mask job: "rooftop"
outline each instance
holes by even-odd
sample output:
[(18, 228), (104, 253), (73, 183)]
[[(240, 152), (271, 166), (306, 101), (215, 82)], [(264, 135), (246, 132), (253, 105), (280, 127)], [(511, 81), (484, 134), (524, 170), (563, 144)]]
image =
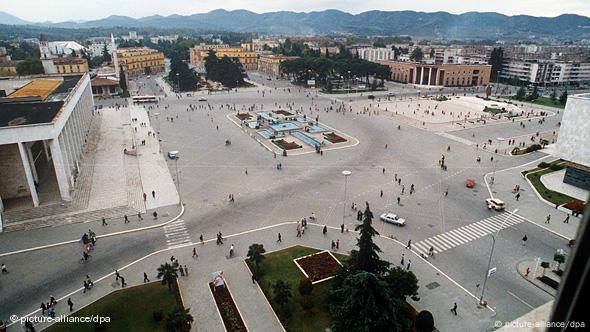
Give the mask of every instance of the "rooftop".
[(83, 64), (87, 62), (86, 60), (81, 58), (75, 57), (63, 57), (59, 58), (54, 58), (53, 60), (54, 64), (59, 65), (66, 65), (79, 64)]

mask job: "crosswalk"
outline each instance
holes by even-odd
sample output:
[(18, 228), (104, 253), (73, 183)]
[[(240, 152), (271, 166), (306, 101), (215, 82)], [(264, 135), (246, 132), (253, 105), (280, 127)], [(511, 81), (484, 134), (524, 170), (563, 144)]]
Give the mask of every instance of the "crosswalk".
[(163, 227), (168, 247), (168, 248), (172, 248), (188, 244), (192, 244), (192, 241), (185, 224), (183, 220), (178, 220)]
[(524, 222), (525, 219), (517, 215), (508, 216), (511, 214), (506, 212), (493, 216), (468, 225), (457, 228), (412, 244), (413, 249), (420, 254), (428, 255), (429, 249), (433, 247), (435, 255), (439, 253), (464, 244), (475, 240), (502, 229)]

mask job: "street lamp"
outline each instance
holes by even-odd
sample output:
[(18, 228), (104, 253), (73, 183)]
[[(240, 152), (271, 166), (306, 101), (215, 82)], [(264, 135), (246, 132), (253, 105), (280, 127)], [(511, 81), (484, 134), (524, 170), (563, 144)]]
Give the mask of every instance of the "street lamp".
[[(488, 279), (490, 275), (490, 272), (491, 262), (495, 246), (496, 240), (495, 236), (491, 233), (490, 235), (492, 239), (492, 245), (486, 272), (482, 290), (479, 303), (481, 305), (485, 305), (485, 303), (483, 299), (487, 282)], [(503, 226), (496, 232), (496, 236), (498, 236), (501, 230), (509, 219), (516, 213), (517, 213), (519, 209), (514, 209), (512, 212), (508, 213), (508, 214), (501, 226)]]
[(177, 71), (176, 75), (177, 79), (177, 89), (179, 93), (180, 91), (180, 87), (179, 78), (179, 74)]
[(497, 70), (496, 85), (496, 91), (495, 93), (498, 98), (498, 93), (499, 81), (499, 77), (501, 73), (501, 70)]
[(178, 165), (179, 155), (177, 154), (175, 158), (176, 177), (177, 187), (179, 198), (180, 205), (182, 206), (182, 200), (180, 186), (180, 180), (179, 176)]
[(352, 173), (352, 172), (348, 170), (344, 170), (343, 172), (342, 170), (342, 176), (343, 174), (345, 180), (344, 183), (344, 192), (343, 207), (342, 226), (346, 225), (345, 224), (345, 215), (346, 207), (347, 187), (347, 179)]
[[(496, 158), (493, 163), (492, 165), (493, 167), (492, 177), (491, 180), (490, 187), (494, 184), (495, 180), (495, 173), (498, 159), (496, 155)], [(505, 141), (505, 138), (501, 137), (496, 138), (496, 139), (498, 142), (498, 146), (499, 146), (501, 142)]]

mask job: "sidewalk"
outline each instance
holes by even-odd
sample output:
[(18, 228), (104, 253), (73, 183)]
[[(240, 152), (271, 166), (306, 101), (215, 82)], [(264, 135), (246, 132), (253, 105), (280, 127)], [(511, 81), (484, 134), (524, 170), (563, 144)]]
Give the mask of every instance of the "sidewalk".
[[(178, 278), (186, 306), (195, 319), (194, 328), (199, 331), (223, 331), (223, 326), (207, 284), (211, 278), (211, 272), (223, 270), (235, 301), (242, 314), (249, 331), (283, 331), (270, 307), (256, 284), (252, 283), (248, 270), (243, 261), (251, 243), (262, 243), (269, 252), (298, 244), (312, 247), (328, 249), (332, 240), (340, 239), (340, 252), (347, 253), (355, 246), (357, 234), (352, 232), (343, 233), (331, 227), (325, 236), (321, 233), (322, 225), (310, 224), (308, 230), (302, 238), (295, 237), (295, 223), (291, 222), (226, 236), (224, 245), (216, 246), (213, 239), (208, 240), (203, 244), (188, 245), (182, 248), (160, 250), (118, 269), (130, 287), (142, 283), (144, 271), (153, 281), (156, 268), (174, 255), (182, 265), (187, 265), (190, 275)], [(450, 331), (459, 325), (464, 326), (466, 330), (478, 331), (485, 330), (495, 315), (491, 310), (478, 308), (476, 299), (463, 288), (444, 276), (444, 274), (420, 258), (417, 254), (405, 249), (403, 244), (384, 237), (374, 239), (383, 251), (382, 258), (396, 264), (404, 252), (406, 261), (412, 260), (411, 270), (416, 274), (419, 280), (419, 292), (421, 299), (419, 302), (408, 301), (419, 311), (427, 308), (434, 315), (436, 327), (442, 331)], [(90, 292), (82, 293), (81, 288), (74, 287), (71, 294), (58, 294), (59, 300), (56, 310), (58, 315), (67, 312), (65, 302), (70, 295), (77, 309), (121, 287), (114, 279), (113, 273), (105, 276), (90, 276), (96, 278), (94, 287)], [(231, 244), (235, 245), (236, 255), (229, 260), (226, 256)], [(455, 301), (458, 305), (458, 315), (454, 316), (449, 311)], [(200, 257), (195, 259), (191, 258), (192, 247), (196, 247)], [(283, 233), (283, 243), (277, 244), (275, 240), (278, 232)], [(9, 327), (9, 332), (18, 331), (17, 323)], [(32, 309), (38, 315), (37, 304), (32, 304)], [(80, 285), (85, 276), (80, 276)]]
[[(540, 261), (538, 266), (536, 260), (525, 260), (517, 263), (516, 267), (517, 271), (524, 279), (551, 295), (556, 297), (557, 290), (550, 287), (536, 278), (543, 275), (543, 269), (544, 268), (540, 267)], [(551, 275), (550, 277), (555, 280), (559, 282), (559, 277), (552, 272), (552, 267), (545, 269), (545, 275), (547, 276)], [(526, 271), (527, 267), (531, 269), (528, 276), (526, 275)], [(537, 267), (537, 270), (535, 274), (535, 267)]]

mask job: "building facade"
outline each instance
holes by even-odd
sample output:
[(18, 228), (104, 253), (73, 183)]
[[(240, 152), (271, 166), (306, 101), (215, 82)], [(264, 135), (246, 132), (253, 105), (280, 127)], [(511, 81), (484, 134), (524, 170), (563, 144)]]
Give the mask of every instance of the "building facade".
[(121, 91), (120, 85), (118, 80), (109, 78), (103, 78), (97, 76), (91, 80), (92, 94), (97, 97), (107, 97), (114, 96), (120, 93)]
[[(209, 50), (214, 50), (222, 48), (229, 48), (229, 44), (208, 44), (200, 43), (202, 44), (196, 45), (189, 49), (189, 62), (194, 65), (202, 65), (204, 61), (204, 56), (206, 56)], [(203, 57), (202, 54), (204, 54), (200, 51), (207, 51)]]
[(16, 70), (17, 65), (17, 61), (11, 60), (5, 60), (0, 58), (0, 77), (9, 76), (13, 76), (17, 75), (17, 68)]
[(259, 72), (269, 76), (278, 78), (283, 76), (282, 67), (282, 63), (286, 60), (291, 60), (299, 58), (292, 56), (276, 55), (272, 55), (260, 55), (258, 59), (258, 67), (257, 69)]
[(192, 54), (190, 57), (191, 64), (198, 66), (204, 64), (205, 58), (208, 54), (210, 50), (214, 50), (218, 58), (222, 58), (226, 56), (230, 58), (235, 59), (240, 62), (240, 63), (245, 70), (257, 70), (258, 66), (258, 54), (252, 51), (248, 51), (240, 47), (218, 47), (216, 48), (208, 48), (198, 49), (190, 53)]
[(71, 193), (77, 176), (84, 165), (81, 160), (87, 134), (92, 120), (94, 107), (89, 74), (80, 75), (54, 76), (30, 79), (14, 91), (8, 91), (7, 96), (0, 99), (0, 198), (4, 203), (11, 199), (30, 199), (31, 206), (37, 207), (41, 204), (38, 192), (50, 187), (57, 185), (61, 199), (67, 201), (71, 200)]
[(162, 52), (144, 47), (135, 47), (131, 48), (120, 48), (116, 49), (116, 56), (117, 66), (123, 70), (127, 74), (131, 76), (163, 72), (165, 71), (165, 66), (164, 55)]
[(391, 79), (397, 82), (433, 86), (457, 86), (461, 87), (476, 86), (484, 86), (489, 84), (491, 69), (491, 65), (469, 65), (447, 64), (428, 64), (413, 62), (387, 61), (380, 61), (381, 64), (388, 65), (391, 70)]
[(362, 59), (374, 62), (394, 60), (395, 58), (395, 51), (389, 48), (375, 48), (371, 47), (369, 48), (360, 48), (356, 49), (356, 54), (358, 54), (359, 58)]
[(82, 73), (86, 73), (89, 69), (87, 60), (82, 58), (74, 57), (63, 57), (61, 58), (55, 58), (51, 59), (53, 64), (53, 68), (51, 72), (46, 72), (46, 74), (63, 74)]
[(515, 79), (533, 84), (580, 84), (590, 82), (590, 63), (568, 62), (545, 60), (530, 60), (526, 61), (514, 60), (508, 60), (504, 62), (502, 71), (500, 73), (500, 78), (505, 79)]

